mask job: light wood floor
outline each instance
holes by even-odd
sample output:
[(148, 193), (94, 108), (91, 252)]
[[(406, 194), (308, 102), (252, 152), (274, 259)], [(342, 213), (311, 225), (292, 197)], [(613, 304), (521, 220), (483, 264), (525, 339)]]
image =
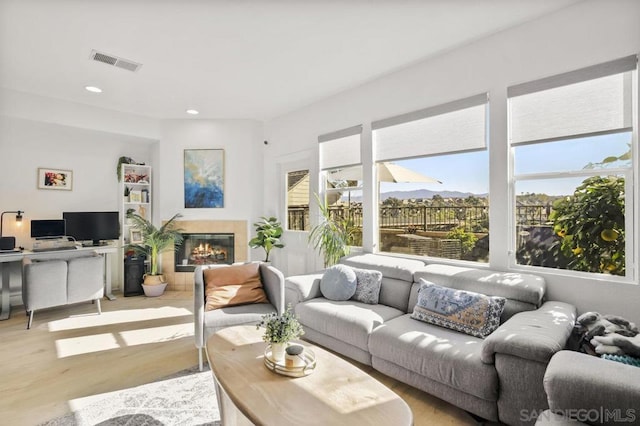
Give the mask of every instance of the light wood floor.
[[(0, 382), (0, 424), (15, 425), (35, 425), (79, 408), (86, 397), (135, 386), (153, 381), (197, 364), (197, 353), (193, 341), (192, 295), (188, 292), (167, 292), (157, 299), (142, 296), (125, 298), (118, 295), (115, 301), (102, 300), (102, 315), (97, 315), (95, 305), (87, 303), (36, 312), (31, 330), (26, 330), (26, 316), (21, 307), (13, 307), (10, 320), (0, 322), (0, 359), (2, 371)], [(412, 408), (416, 425), (476, 425), (475, 421), (465, 412), (423, 392), (384, 376), (366, 366), (358, 365), (399, 394)]]

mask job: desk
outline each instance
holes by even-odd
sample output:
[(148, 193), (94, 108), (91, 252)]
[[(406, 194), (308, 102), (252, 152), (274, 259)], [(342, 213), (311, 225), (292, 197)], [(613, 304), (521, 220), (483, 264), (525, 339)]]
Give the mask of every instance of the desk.
[(80, 247), (74, 250), (62, 250), (35, 252), (26, 250), (21, 252), (0, 253), (0, 268), (2, 284), (2, 302), (0, 314), (0, 320), (8, 320), (10, 313), (10, 272), (7, 264), (11, 262), (22, 262), (23, 258), (37, 259), (40, 257), (56, 257), (63, 258), (77, 253), (88, 252), (94, 252), (103, 256), (105, 263), (105, 295), (110, 301), (115, 299), (112, 293), (111, 274), (110, 260), (109, 255), (117, 252), (118, 248), (114, 245), (105, 245), (107, 246), (85, 247)]
[(9, 319), (10, 311), (10, 272), (8, 267), (10, 262), (21, 262), (24, 256), (22, 252), (14, 252), (12, 253), (4, 253), (0, 254), (0, 272), (2, 287), (2, 301), (0, 313), (0, 320), (5, 320)]

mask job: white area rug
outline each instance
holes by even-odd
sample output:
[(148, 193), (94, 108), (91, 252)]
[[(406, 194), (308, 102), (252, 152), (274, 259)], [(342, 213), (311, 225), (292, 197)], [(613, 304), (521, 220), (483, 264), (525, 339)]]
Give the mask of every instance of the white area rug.
[(92, 425), (152, 426), (167, 425), (220, 425), (220, 419), (211, 372), (208, 368), (201, 373), (196, 366), (160, 380), (135, 387), (96, 396), (95, 401), (74, 412), (42, 424), (48, 426), (71, 425), (87, 426)]

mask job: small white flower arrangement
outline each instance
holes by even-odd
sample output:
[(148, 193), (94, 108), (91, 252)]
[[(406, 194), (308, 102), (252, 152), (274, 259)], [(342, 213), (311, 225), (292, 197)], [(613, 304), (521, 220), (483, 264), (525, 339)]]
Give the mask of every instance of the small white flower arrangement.
[(291, 305), (290, 303), (281, 316), (274, 312), (263, 316), (261, 322), (257, 324), (257, 330), (261, 327), (265, 327), (265, 332), (263, 336), (263, 340), (268, 343), (287, 343), (292, 340), (296, 339), (303, 335), (304, 331), (296, 316), (292, 311)]

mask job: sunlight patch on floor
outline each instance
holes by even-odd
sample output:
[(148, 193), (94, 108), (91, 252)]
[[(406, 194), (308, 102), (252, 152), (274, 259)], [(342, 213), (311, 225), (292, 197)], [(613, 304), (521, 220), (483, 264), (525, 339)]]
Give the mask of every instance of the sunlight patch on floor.
[(62, 358), (89, 353), (105, 351), (120, 348), (115, 336), (111, 333), (105, 333), (103, 334), (99, 334), (63, 339), (59, 339), (55, 341), (58, 358)]
[(122, 310), (107, 312), (103, 312), (100, 316), (96, 313), (89, 313), (78, 315), (73, 315), (60, 320), (50, 321), (48, 324), (49, 331), (53, 332), (108, 325), (123, 323), (127, 323), (158, 319), (193, 315), (187, 308), (166, 307)]
[(194, 335), (194, 330), (193, 323), (187, 323), (168, 326), (156, 327), (125, 331), (118, 333), (127, 346), (132, 346), (176, 340)]
[(194, 335), (193, 323), (185, 323), (174, 325), (148, 328), (112, 333), (95, 334), (63, 339), (57, 339), (55, 342), (58, 358), (62, 358), (110, 350), (117, 349), (123, 346), (134, 346), (175, 340)]

